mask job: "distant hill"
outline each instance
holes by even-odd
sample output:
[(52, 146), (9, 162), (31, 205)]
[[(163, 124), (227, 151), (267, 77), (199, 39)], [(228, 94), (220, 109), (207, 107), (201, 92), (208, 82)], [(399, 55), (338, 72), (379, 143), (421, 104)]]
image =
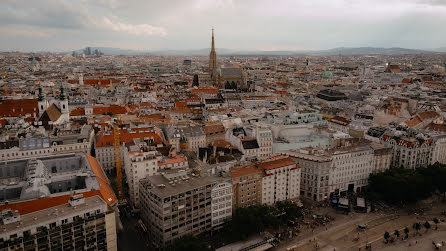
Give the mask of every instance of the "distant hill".
[(441, 47), (434, 50), (437, 52), (446, 52), (446, 47)]
[(413, 54), (428, 53), (432, 53), (432, 51), (422, 50), (410, 49), (394, 47), (395, 48), (386, 48), (366, 47), (348, 48), (344, 47), (341, 47), (337, 48), (332, 48), (334, 49), (316, 51), (312, 54), (317, 55), (353, 55), (376, 54), (393, 55), (404, 54)]
[[(421, 50), (401, 48), (396, 47), (394, 48), (360, 47), (348, 48), (350, 47), (341, 47), (325, 50), (316, 50), (310, 51), (311, 50), (292, 51), (268, 51), (254, 50), (250, 51), (225, 49), (224, 48), (216, 49), (217, 55), (241, 55), (252, 56), (256, 55), (263, 56), (298, 56), (305, 55), (316, 56), (345, 55), (360, 55), (377, 54), (388, 55), (411, 54), (442, 52), (446, 52), (446, 48), (441, 48), (433, 50)], [(160, 50), (148, 51), (130, 50), (107, 47), (91, 47), (92, 52), (97, 49), (107, 55), (162, 55), (171, 56), (176, 55), (193, 56), (191, 55), (202, 56), (209, 55), (210, 48), (191, 50)], [(83, 49), (76, 50), (77, 53), (83, 53)]]

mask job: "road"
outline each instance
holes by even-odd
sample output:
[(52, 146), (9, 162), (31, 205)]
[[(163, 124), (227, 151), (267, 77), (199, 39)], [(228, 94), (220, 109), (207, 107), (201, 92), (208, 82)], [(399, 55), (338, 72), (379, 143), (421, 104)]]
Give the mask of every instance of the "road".
[[(302, 231), (302, 233), (290, 240), (281, 242), (274, 250), (300, 250), (298, 251), (323, 250), (329, 251), (338, 250), (364, 250), (366, 241), (372, 244), (373, 250), (379, 250), (383, 249), (390, 250), (408, 250), (408, 243), (418, 240), (420, 244), (418, 250), (432, 250), (432, 240), (439, 241), (446, 241), (446, 222), (439, 224), (439, 230), (429, 230), (425, 235), (423, 227), (420, 232), (423, 236), (414, 236), (414, 231), (412, 228), (413, 222), (419, 222), (423, 224), (426, 221), (430, 221), (432, 228), (435, 228), (432, 219), (435, 218), (446, 220), (446, 217), (439, 214), (446, 209), (446, 203), (442, 202), (438, 202), (428, 206), (429, 210), (424, 215), (420, 216), (412, 214), (408, 214), (406, 210), (393, 211), (388, 213), (372, 213), (366, 214), (354, 213), (349, 216), (340, 215), (333, 213), (329, 214), (337, 219), (328, 225), (315, 228), (314, 231), (306, 229)], [(383, 240), (384, 231), (388, 231), (392, 237), (395, 230), (398, 230), (402, 236), (394, 243), (390, 244), (385, 244)], [(405, 241), (400, 239), (404, 235), (403, 230), (406, 227), (410, 228), (409, 239)], [(363, 224), (367, 225), (367, 231), (359, 231), (357, 228), (358, 224)], [(442, 233), (444, 240), (439, 240)], [(389, 248), (394, 247), (395, 249)]]

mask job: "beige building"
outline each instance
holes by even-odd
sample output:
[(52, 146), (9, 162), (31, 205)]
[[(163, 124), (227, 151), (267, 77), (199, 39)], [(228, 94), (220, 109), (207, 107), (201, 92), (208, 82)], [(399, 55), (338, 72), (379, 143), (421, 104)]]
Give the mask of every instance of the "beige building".
[(234, 212), (236, 208), (240, 208), (256, 205), (260, 205), (262, 202), (262, 182), (263, 172), (254, 165), (249, 166), (230, 169), (229, 174), (232, 180), (233, 201), (232, 206)]
[(374, 160), (373, 158), (374, 166), (373, 173), (377, 173), (382, 172), (390, 168), (391, 163), (392, 159), (392, 149), (391, 147), (387, 147), (381, 144), (372, 143), (371, 146), (374, 151)]

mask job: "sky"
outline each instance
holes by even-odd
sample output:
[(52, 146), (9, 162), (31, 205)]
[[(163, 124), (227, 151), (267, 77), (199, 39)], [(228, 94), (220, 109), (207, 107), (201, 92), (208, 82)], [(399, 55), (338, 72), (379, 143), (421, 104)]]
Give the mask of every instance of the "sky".
[(243, 50), (315, 50), (342, 47), (398, 47), (420, 49), (446, 47), (446, 0), (0, 0), (0, 51), (70, 51), (88, 46), (101, 47), (112, 47), (145, 51), (167, 49), (182, 50), (210, 48), (211, 28), (215, 29), (216, 48)]

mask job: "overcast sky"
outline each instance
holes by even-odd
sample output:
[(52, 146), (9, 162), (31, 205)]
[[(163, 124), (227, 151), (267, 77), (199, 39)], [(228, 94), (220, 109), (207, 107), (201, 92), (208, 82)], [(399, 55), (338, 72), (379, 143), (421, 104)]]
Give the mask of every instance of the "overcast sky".
[(147, 50), (166, 49), (201, 49), (210, 47), (211, 27), (215, 28), (216, 48), (252, 50), (298, 50), (369, 46), (380, 47), (431, 48), (446, 47), (446, 0), (0, 0), (0, 50), (5, 51), (15, 50), (30, 51), (55, 51), (79, 49), (88, 46), (115, 47), (125, 49)]

